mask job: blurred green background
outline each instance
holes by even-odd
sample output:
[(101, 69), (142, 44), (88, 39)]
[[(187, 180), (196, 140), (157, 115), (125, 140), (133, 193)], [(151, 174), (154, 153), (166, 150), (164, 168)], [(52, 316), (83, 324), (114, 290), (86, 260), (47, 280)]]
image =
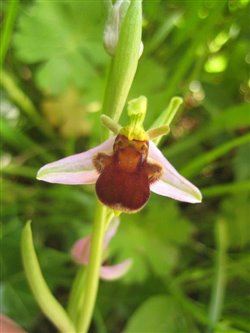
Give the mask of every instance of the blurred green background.
[[(249, 253), (250, 233), (249, 225), (250, 153), (249, 133), (250, 117), (248, 105), (250, 98), (249, 64), (250, 60), (249, 37), (249, 0), (207, 1), (143, 0), (143, 34), (144, 52), (139, 62), (138, 70), (129, 98), (146, 95), (149, 103), (146, 124), (148, 128), (165, 107), (174, 94), (184, 97), (184, 105), (172, 127), (171, 134), (162, 141), (161, 146), (164, 153), (180, 172), (200, 188), (204, 197), (203, 204), (190, 205), (152, 194), (149, 203), (139, 214), (122, 216), (120, 229), (110, 245), (109, 264), (131, 256), (135, 264), (124, 278), (115, 282), (101, 282), (91, 333), (194, 333), (198, 332), (231, 333), (250, 332), (250, 257)], [(59, 300), (66, 305), (70, 286), (77, 270), (69, 255), (69, 250), (76, 240), (90, 232), (93, 218), (95, 200), (94, 187), (55, 185), (40, 182), (35, 179), (36, 172), (44, 164), (74, 153), (86, 150), (100, 142), (100, 122), (101, 106), (110, 60), (101, 44), (107, 10), (102, 1), (83, 1), (21, 1), (16, 8), (14, 1), (1, 1), (1, 25), (6, 37), (2, 39), (1, 60), (5, 59), (1, 75), (1, 182), (2, 226), (1, 283), (2, 311), (32, 333), (54, 333), (54, 329), (42, 314), (36, 304), (25, 279), (20, 256), (20, 233), (25, 222), (31, 218), (37, 252), (46, 280)], [(2, 27), (13, 20), (13, 32), (9, 29), (9, 41)]]

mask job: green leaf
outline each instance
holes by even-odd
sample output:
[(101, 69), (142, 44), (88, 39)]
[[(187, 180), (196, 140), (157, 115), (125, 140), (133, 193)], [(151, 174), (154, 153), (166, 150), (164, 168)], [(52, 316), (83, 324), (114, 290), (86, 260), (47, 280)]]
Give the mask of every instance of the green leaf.
[(151, 58), (142, 56), (142, 57), (138, 65), (138, 69), (133, 85), (130, 95), (134, 97), (136, 97), (143, 93), (143, 94), (147, 96), (149, 94), (159, 90), (165, 82), (164, 67)]
[(239, 329), (231, 327), (228, 322), (224, 321), (223, 321), (219, 323), (218, 324), (215, 328), (214, 331), (214, 333), (248, 333), (245, 331), (243, 331)]
[(130, 319), (123, 333), (164, 333), (197, 332), (194, 328), (189, 326), (185, 317), (175, 302), (171, 297), (163, 295), (158, 295), (150, 298), (145, 301), (134, 313)]
[(55, 156), (51, 154), (40, 145), (33, 141), (32, 142), (32, 138), (27, 135), (24, 131), (21, 131), (19, 127), (11, 125), (8, 121), (2, 118), (1, 121), (2, 126), (1, 131), (1, 140), (20, 152), (21, 152), (26, 149), (30, 149), (28, 150), (38, 155), (40, 159), (46, 162), (55, 158)]
[(222, 202), (221, 207), (222, 214), (226, 217), (228, 233), (229, 233), (229, 246), (232, 248), (243, 248), (249, 244), (250, 244), (249, 214), (250, 200), (249, 191), (238, 195), (233, 195), (229, 197)]
[(250, 191), (250, 181), (240, 181), (238, 182), (233, 182), (220, 185), (217, 185), (204, 188), (201, 189), (201, 193), (203, 194), (204, 198), (212, 197), (217, 196), (222, 196), (229, 193), (233, 193), (237, 192), (242, 194), (242, 193)]
[(249, 166), (250, 160), (250, 143), (246, 143), (248, 144), (243, 145), (240, 147), (238, 149), (233, 162), (233, 167), (235, 175), (235, 178), (240, 181), (242, 181), (246, 180), (250, 181), (250, 170)]
[(237, 105), (231, 107), (227, 110), (225, 112), (221, 112), (218, 116), (213, 119), (213, 127), (218, 128), (230, 130), (240, 128), (245, 128), (249, 126), (250, 126), (249, 106), (246, 102), (241, 104)]
[(37, 302), (44, 313), (50, 320), (62, 333), (66, 333), (70, 332), (74, 333), (75, 329), (73, 324), (69, 318), (65, 310), (52, 294), (48, 287), (44, 278), (42, 274), (34, 248), (31, 229), (29, 221), (24, 228), (22, 234), (21, 243), (21, 247), (23, 263), (25, 271), (30, 287)]
[(29, 64), (38, 63), (42, 62), (37, 71), (35, 77), (40, 88), (56, 94), (63, 91), (68, 85), (73, 83), (80, 88), (87, 88), (89, 81), (98, 78), (96, 67), (107, 62), (107, 57), (101, 45), (100, 41), (102, 34), (103, 15), (102, 10), (103, 8), (100, 2), (91, 3), (87, 1), (82, 2), (57, 2), (37, 1), (30, 9), (29, 14), (25, 13), (21, 15), (17, 32), (13, 39), (17, 57), (21, 60)]
[(248, 106), (246, 103), (241, 103), (243, 104), (233, 106), (229, 108), (222, 112), (211, 120), (207, 125), (207, 123), (194, 133), (191, 132), (189, 133), (181, 139), (177, 141), (167, 149), (167, 156), (171, 157), (171, 156), (175, 155), (180, 154), (190, 149), (199, 144), (203, 141), (207, 141), (220, 133), (224, 133), (224, 132), (243, 128), (247, 128), (250, 124), (250, 120)]
[(138, 222), (143, 218), (143, 222), (148, 230), (150, 234), (154, 235), (158, 238), (160, 238), (163, 243), (169, 243), (175, 245), (184, 245), (189, 244), (190, 239), (194, 230), (190, 222), (179, 209), (175, 201), (169, 199), (164, 197), (159, 197), (153, 193), (151, 199), (144, 216), (143, 211), (141, 217), (138, 216)]
[(0, 284), (1, 307), (1, 311), (6, 315), (26, 328), (30, 327), (34, 324), (37, 319), (39, 315), (39, 310), (25, 282), (24, 276), (17, 277), (14, 282), (5, 282)]
[(182, 245), (188, 244), (193, 230), (193, 228), (188, 220), (181, 215), (175, 202), (159, 197), (155, 195), (151, 198), (149, 203), (140, 214), (132, 215), (126, 215), (122, 216), (122, 223), (116, 236), (111, 243), (111, 249), (114, 256), (118, 256), (117, 261), (130, 257), (133, 259), (134, 263), (129, 272), (124, 278), (124, 282), (142, 281), (153, 275), (160, 277), (166, 277), (166, 275), (170, 275), (173, 269), (178, 262), (179, 248)]
[(71, 74), (71, 66), (67, 60), (67, 59), (60, 57), (53, 57), (46, 62), (40, 67), (35, 76), (40, 88), (44, 89), (49, 88), (54, 93), (58, 93), (62, 91), (66, 90)]
[(39, 310), (30, 292), (23, 272), (19, 245), (20, 241), (21, 227), (21, 223), (17, 220), (12, 220), (11, 222), (5, 223), (1, 233), (1, 244), (4, 251), (1, 251), (1, 282), (0, 286), (1, 306), (1, 312), (8, 316), (25, 328), (29, 328), (37, 318), (39, 313)]
[(231, 150), (239, 146), (247, 143), (250, 142), (250, 134), (246, 134), (241, 136), (233, 139), (213, 149), (206, 153), (204, 153), (199, 156), (188, 164), (187, 166), (182, 169), (181, 173), (186, 177), (191, 177), (195, 175), (203, 167), (208, 165), (218, 158), (226, 154)]

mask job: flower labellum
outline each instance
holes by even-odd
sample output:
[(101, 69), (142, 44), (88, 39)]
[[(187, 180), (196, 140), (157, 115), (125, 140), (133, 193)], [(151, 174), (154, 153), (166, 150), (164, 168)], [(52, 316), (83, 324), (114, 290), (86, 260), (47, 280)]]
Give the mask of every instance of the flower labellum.
[(150, 192), (150, 184), (158, 180), (162, 174), (162, 167), (156, 163), (147, 161), (149, 146), (148, 141), (130, 140), (125, 135), (118, 135), (115, 140), (113, 147), (113, 154), (111, 155), (100, 153), (94, 158), (93, 163), (100, 175), (97, 180), (96, 185), (96, 192), (99, 199), (102, 203), (114, 210), (126, 212), (135, 212), (139, 210), (145, 205), (149, 198)]
[(128, 115), (130, 118), (130, 122), (127, 126), (123, 127), (113, 124), (111, 119), (107, 120), (109, 128), (115, 131), (116, 136), (107, 140), (100, 145), (83, 153), (77, 154), (46, 165), (39, 170), (37, 175), (37, 179), (53, 183), (78, 185), (83, 184), (95, 184), (98, 199), (105, 205), (116, 211), (131, 213), (137, 212), (144, 207), (148, 200), (150, 195), (150, 191), (184, 202), (195, 203), (201, 202), (202, 198), (199, 189), (179, 174), (150, 139), (152, 133), (154, 137), (157, 131), (162, 134), (164, 127), (146, 133), (143, 127), (143, 122), (145, 117), (147, 102), (146, 97), (142, 96), (129, 102), (128, 107)]
[(162, 166), (153, 161), (149, 163), (148, 156), (149, 145), (148, 136), (143, 127), (143, 122), (145, 117), (147, 105), (147, 99), (143, 96), (132, 100), (128, 104), (128, 114), (130, 118), (130, 123), (126, 126), (120, 129), (113, 146), (113, 155), (108, 155), (100, 152), (93, 160), (94, 165), (100, 175), (97, 180), (96, 185), (96, 192), (99, 199), (102, 203), (114, 210), (131, 213), (137, 212), (145, 205), (149, 198), (150, 194), (150, 184), (158, 180), (162, 174)]

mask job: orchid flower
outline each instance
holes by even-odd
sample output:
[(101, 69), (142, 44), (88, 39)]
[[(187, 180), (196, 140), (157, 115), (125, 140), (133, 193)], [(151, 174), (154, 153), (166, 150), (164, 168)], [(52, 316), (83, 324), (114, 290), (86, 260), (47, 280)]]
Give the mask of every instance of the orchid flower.
[[(107, 127), (113, 130), (117, 135), (107, 140), (101, 144), (85, 152), (67, 157), (45, 165), (38, 171), (37, 179), (52, 183), (77, 185), (88, 184), (96, 184), (96, 192), (99, 200), (105, 205), (116, 211), (131, 213), (138, 211), (145, 205), (149, 198), (150, 191), (176, 200), (191, 203), (199, 203), (202, 199), (199, 189), (178, 173), (178, 172), (164, 156), (154, 143), (150, 139), (157, 134), (157, 129), (146, 133), (142, 125), (145, 117), (146, 107), (146, 98), (142, 96), (129, 102), (128, 109), (128, 114), (130, 118), (130, 122), (128, 126), (122, 127), (113, 123), (111, 119), (104, 118)], [(160, 127), (158, 132), (162, 134), (162, 130)]]
[[(87, 266), (89, 261), (91, 241), (91, 236), (87, 236), (82, 238), (75, 242), (71, 250), (71, 255), (74, 261), (78, 264)], [(127, 273), (130, 268), (132, 263), (132, 259), (127, 259), (122, 262), (118, 264), (109, 266), (107, 265), (102, 265), (100, 269), (100, 277), (105, 280), (114, 280), (118, 279)], [(104, 237), (103, 247), (103, 251), (105, 251), (109, 243), (115, 234), (119, 225), (119, 219), (116, 217), (110, 222), (109, 227)]]

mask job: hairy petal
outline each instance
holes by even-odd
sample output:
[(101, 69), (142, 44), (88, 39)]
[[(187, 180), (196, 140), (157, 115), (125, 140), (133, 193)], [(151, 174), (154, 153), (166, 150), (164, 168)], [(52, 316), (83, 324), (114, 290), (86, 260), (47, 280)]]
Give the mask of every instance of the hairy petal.
[(38, 172), (37, 179), (52, 183), (77, 185), (82, 184), (90, 184), (95, 183), (98, 177), (98, 174), (94, 167), (92, 160), (95, 155), (100, 152), (104, 152), (108, 153), (112, 151), (112, 149), (115, 138), (114, 137), (107, 140), (100, 145), (85, 152), (70, 156), (51, 163), (47, 164), (41, 168)]
[(128, 259), (118, 264), (110, 266), (102, 266), (100, 272), (100, 277), (105, 280), (115, 280), (120, 278), (126, 274), (130, 268), (132, 264), (132, 260), (130, 259)]
[(149, 157), (155, 161), (161, 164), (163, 168), (163, 174), (160, 179), (160, 180), (154, 183), (150, 186), (150, 190), (160, 195), (167, 196), (180, 201), (192, 203), (196, 203), (201, 202), (202, 196), (198, 188), (178, 173), (177, 171), (164, 156), (154, 143), (150, 141), (149, 150)]

